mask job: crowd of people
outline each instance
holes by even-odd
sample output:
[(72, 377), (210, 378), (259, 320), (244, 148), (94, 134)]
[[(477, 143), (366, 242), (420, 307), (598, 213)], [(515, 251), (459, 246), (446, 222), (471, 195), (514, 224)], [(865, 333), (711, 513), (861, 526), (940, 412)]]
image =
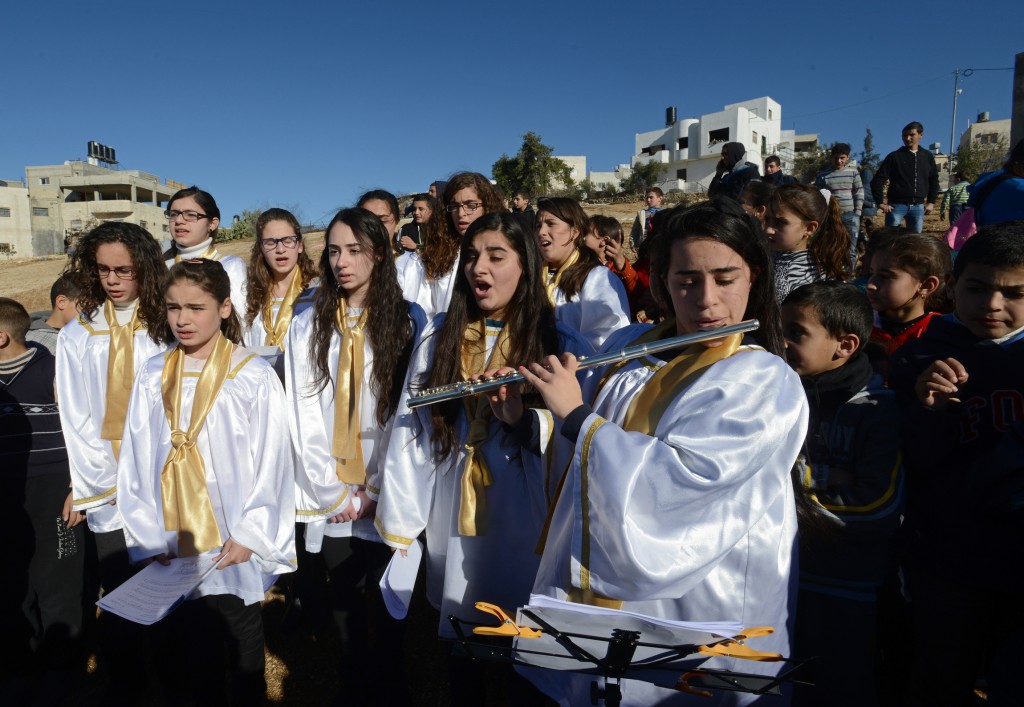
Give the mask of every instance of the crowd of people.
[[(1022, 570), (1014, 558), (1024, 539), (1024, 142), (1016, 146), (1003, 170), (945, 196), (951, 221), (972, 209), (977, 228), (953, 250), (920, 226), (939, 198), (931, 155), (917, 146), (924, 128), (913, 122), (873, 177), (848, 166), (849, 145), (838, 145), (815, 184), (800, 184), (769, 157), (764, 179), (739, 143), (727, 143), (708, 200), (666, 209), (661, 189), (649, 188), (628, 236), (618, 219), (587, 214), (573, 198), (513, 193), (511, 202), (482, 174), (461, 172), (413, 197), (407, 225), (393, 193), (374, 189), (331, 218), (321, 253), (311, 253), (295, 216), (282, 208), (263, 211), (248, 261), (218, 251), (219, 210), (212, 195), (196, 187), (179, 190), (166, 205), (172, 243), (164, 253), (145, 229), (126, 222), (105, 222), (84, 235), (51, 293), (52, 312), (34, 322), (19, 302), (0, 297), (0, 424), (5, 534), (12, 550), (2, 621), (17, 657), (5, 669), (5, 688), (26, 701), (73, 685), (94, 601), (152, 563), (206, 555), (217, 565), (180, 607), (149, 628), (103, 611), (92, 628), (114, 700), (129, 702), (153, 672), (171, 703), (259, 704), (266, 691), (262, 602), (275, 581), (308, 604), (326, 596), (322, 615), (339, 637), (337, 704), (408, 704), (415, 701), (392, 654), (406, 630), (385, 608), (378, 585), (388, 563), (423, 539), (426, 594), (441, 638), (454, 637), (452, 620), (481, 623), (478, 601), (513, 611), (537, 595), (665, 619), (774, 627), (750, 647), (788, 659), (780, 663), (715, 656), (701, 667), (771, 676), (798, 667), (782, 690), (797, 705), (963, 705), (981, 685), (992, 704), (1019, 704), (1014, 674), (1024, 660), (1016, 635), (1024, 626)], [(508, 704), (590, 704), (595, 674), (507, 666), (501, 688)], [(759, 327), (596, 368), (579, 368), (578, 358), (751, 321)], [(481, 704), (494, 689), (472, 660), (453, 652), (439, 680), (455, 705)], [(410, 395), (454, 382), (511, 372), (524, 379), (475, 396), (411, 408)], [(623, 678), (622, 705), (711, 703), (670, 686)], [(758, 695), (721, 690), (715, 704), (752, 704)], [(870, 207), (885, 213), (885, 227), (874, 227)]]

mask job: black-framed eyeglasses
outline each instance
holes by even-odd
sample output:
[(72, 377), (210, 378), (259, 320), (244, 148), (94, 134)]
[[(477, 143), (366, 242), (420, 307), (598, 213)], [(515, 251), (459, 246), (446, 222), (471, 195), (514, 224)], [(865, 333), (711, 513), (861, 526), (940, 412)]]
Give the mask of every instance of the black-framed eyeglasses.
[(278, 244), (284, 245), (287, 249), (294, 249), (301, 240), (301, 236), (296, 235), (277, 238), (264, 238), (260, 239), (261, 246), (264, 250), (269, 251), (276, 250)]
[(457, 213), (460, 209), (464, 210), (467, 215), (471, 215), (484, 205), (480, 202), (475, 202), (471, 201), (469, 202), (453, 202), (447, 205), (448, 212), (453, 213)]
[(209, 218), (209, 216), (200, 212), (192, 211), (168, 210), (165, 213), (169, 221), (175, 221), (180, 216), (187, 222), (195, 222), (201, 219)]
[(122, 266), (111, 268), (104, 265), (97, 264), (94, 268), (95, 273), (101, 278), (107, 278), (113, 272), (116, 277), (121, 280), (133, 280), (135, 277), (135, 268), (128, 266)]

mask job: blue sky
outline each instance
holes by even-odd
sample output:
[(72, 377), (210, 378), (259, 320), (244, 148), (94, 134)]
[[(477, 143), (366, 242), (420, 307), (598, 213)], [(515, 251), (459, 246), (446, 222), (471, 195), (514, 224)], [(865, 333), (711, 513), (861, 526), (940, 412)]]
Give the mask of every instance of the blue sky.
[[(902, 3), (694, 3), (675, 0), (647, 6), (622, 2), (415, 3), (405, 2), (182, 2), (154, 4), (114, 0), (103, 3), (9, 3), (5, 10), (4, 105), (0, 112), (0, 178), (24, 180), (24, 167), (84, 158), (89, 139), (113, 146), (123, 169), (139, 169), (204, 188), (214, 194), (226, 219), (246, 208), (296, 207), (305, 222), (321, 222), (369, 188), (386, 188), (398, 194), (424, 190), (431, 181), (464, 169), (485, 172), (502, 153), (514, 154), (527, 130), (537, 132), (559, 154), (588, 156), (588, 168), (603, 171), (630, 160), (635, 134), (663, 126), (665, 107), (675, 105), (680, 119), (720, 110), (725, 104), (767, 95), (782, 103), (783, 128), (818, 134), (823, 143), (844, 139), (858, 151), (869, 126), (881, 155), (899, 146), (900, 127), (914, 119), (925, 124), (925, 143), (949, 144), (954, 69), (1013, 67), (1014, 53), (1022, 51), (1020, 1)], [(982, 110), (996, 119), (1010, 117), (1013, 71), (978, 71), (961, 83), (956, 136)]]

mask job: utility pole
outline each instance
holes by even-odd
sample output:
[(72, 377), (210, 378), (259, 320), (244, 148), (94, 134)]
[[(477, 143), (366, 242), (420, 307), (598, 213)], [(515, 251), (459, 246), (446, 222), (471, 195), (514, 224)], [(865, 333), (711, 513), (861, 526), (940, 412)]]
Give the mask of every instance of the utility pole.
[(969, 76), (974, 73), (972, 69), (967, 69), (962, 71), (955, 68), (954, 73), (955, 80), (954, 85), (953, 102), (949, 159), (947, 162), (947, 169), (951, 179), (950, 184), (952, 184), (953, 162), (953, 158), (955, 142), (955, 127), (958, 97), (962, 91), (959, 87), (959, 81), (961, 74), (965, 77)]

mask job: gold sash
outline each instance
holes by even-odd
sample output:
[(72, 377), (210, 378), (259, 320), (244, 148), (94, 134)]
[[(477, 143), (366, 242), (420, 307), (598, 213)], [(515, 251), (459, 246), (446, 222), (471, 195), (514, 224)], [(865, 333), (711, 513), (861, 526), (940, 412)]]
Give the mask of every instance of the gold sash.
[(285, 339), (293, 314), (295, 304), (303, 290), (303, 285), (300, 267), (296, 266), (293, 270), (289, 286), (281, 303), (275, 320), (272, 313), (272, 297), (265, 302), (262, 309), (262, 323), (266, 334), (264, 346), (276, 346), (283, 351)]
[(577, 262), (579, 258), (579, 254), (578, 250), (574, 250), (567, 259), (553, 274), (548, 272), (545, 286), (550, 303), (555, 307), (555, 294), (558, 289), (562, 274), (570, 267)]
[[(742, 343), (742, 334), (735, 334), (725, 338), (721, 346), (707, 347), (699, 343), (690, 346), (670, 361), (661, 366), (634, 397), (628, 407), (621, 426), (625, 431), (635, 431), (652, 436), (669, 406), (713, 364), (734, 354)], [(567, 600), (572, 602), (618, 609), (622, 607), (622, 601), (600, 595), (592, 591), (587, 580), (584, 587), (570, 589)], [(657, 340), (675, 332), (675, 322), (669, 321), (650, 329), (629, 345), (635, 345)], [(583, 538), (583, 557), (589, 557), (589, 534)], [(601, 381), (601, 388), (613, 373), (621, 367), (621, 362)], [(589, 568), (585, 566), (580, 569), (583, 577), (589, 578)]]
[(188, 428), (186, 432), (180, 429), (181, 411), (181, 392), (185, 354), (179, 345), (167, 355), (162, 374), (162, 395), (165, 413), (170, 426), (172, 447), (161, 474), (161, 487), (165, 528), (178, 532), (178, 555), (183, 557), (195, 555), (223, 545), (206, 482), (205, 464), (197, 446), (198, 436), (230, 370), (234, 344), (218, 332), (213, 349), (200, 374), (193, 400)]
[(138, 318), (138, 304), (136, 304), (130, 321), (123, 325), (118, 324), (115, 306), (108, 297), (104, 303), (104, 315), (107, 320), (110, 330), (107, 375), (106, 402), (100, 437), (111, 442), (115, 459), (118, 459), (126, 414), (135, 374), (134, 367), (133, 345), (134, 333), (143, 327)]
[[(469, 432), (464, 446), (467, 454), (460, 484), (461, 494), (459, 513), (459, 534), (465, 536), (474, 536), (486, 533), (488, 516), (485, 489), (493, 483), (493, 476), (482, 456), (475, 453), (487, 440), (489, 424), (493, 414), (486, 396), (472, 396), (464, 399), (465, 412), (469, 423)], [(487, 321), (482, 320), (468, 324), (463, 340), (462, 353), (462, 375), (464, 380), (491, 369), (498, 369), (506, 366), (509, 347), (507, 328), (503, 326), (498, 336), (490, 356), (486, 352)]]
[[(216, 249), (215, 244), (212, 242), (203, 252), (196, 254), (190, 254), (187, 259), (211, 259), (209, 260), (219, 261), (222, 256)], [(177, 251), (175, 258), (175, 263), (178, 263), (182, 261), (183, 257), (181, 253)]]
[(341, 335), (334, 408), (334, 420), (332, 444), (332, 454), (336, 459), (336, 470), (339, 480), (347, 484), (366, 485), (366, 472), (361, 450), (359, 413), (361, 386), (364, 364), (364, 330), (368, 310), (364, 309), (354, 326), (349, 327), (347, 321), (347, 300), (341, 297), (336, 314), (336, 325)]

